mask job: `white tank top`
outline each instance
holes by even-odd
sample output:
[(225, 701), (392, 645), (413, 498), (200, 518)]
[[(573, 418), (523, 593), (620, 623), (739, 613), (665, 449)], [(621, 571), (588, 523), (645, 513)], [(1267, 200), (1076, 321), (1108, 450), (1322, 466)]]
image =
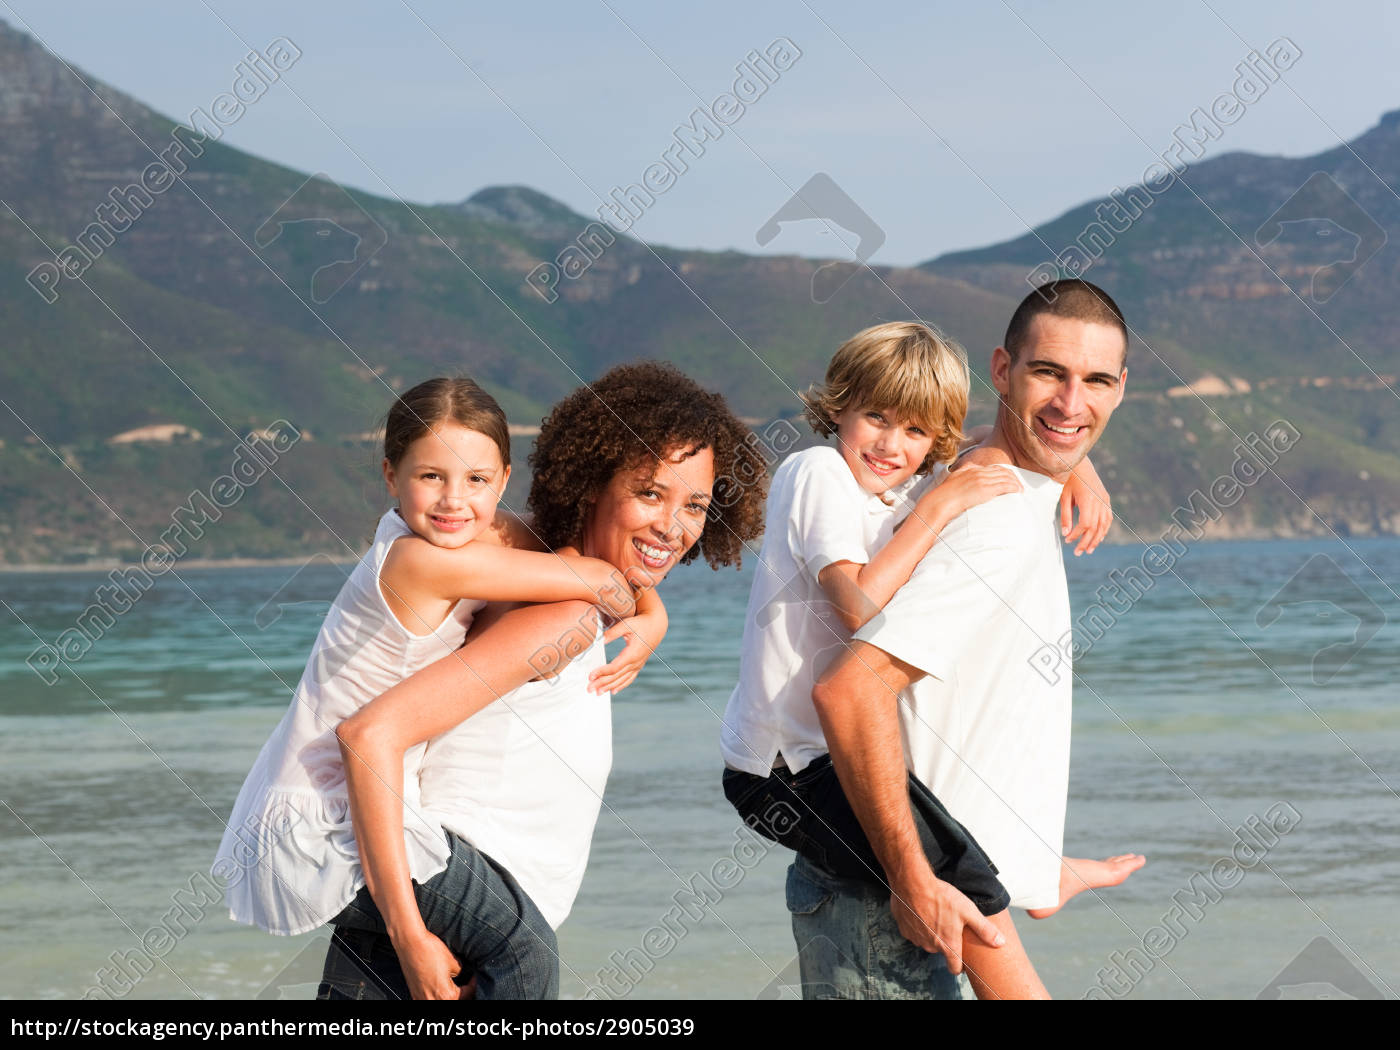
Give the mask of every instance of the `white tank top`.
[(423, 804), (444, 827), (457, 833), (509, 871), (555, 929), (567, 918), (582, 880), (612, 758), (610, 694), (591, 695), (587, 689), (589, 673), (606, 662), (601, 628), (590, 647), (570, 663), (557, 678), (526, 683), (429, 743), (420, 772)]
[[(344, 908), (365, 883), (350, 818), (344, 771), (335, 727), (367, 703), (428, 664), (458, 649), (481, 601), (459, 600), (435, 630), (419, 635), (406, 630), (389, 609), (379, 588), (379, 574), (392, 542), (412, 532), (395, 510), (381, 517), (372, 546), (347, 579), (325, 619), (289, 709), (261, 751), (240, 792), (213, 866), (213, 875), (226, 884), (226, 899), (232, 919), (279, 934), (296, 935), (324, 924)], [(441, 824), (426, 814), (419, 792), (419, 775), (425, 744), (407, 751), (404, 766), (405, 841), (411, 877), (420, 883), (444, 869), (450, 853)]]

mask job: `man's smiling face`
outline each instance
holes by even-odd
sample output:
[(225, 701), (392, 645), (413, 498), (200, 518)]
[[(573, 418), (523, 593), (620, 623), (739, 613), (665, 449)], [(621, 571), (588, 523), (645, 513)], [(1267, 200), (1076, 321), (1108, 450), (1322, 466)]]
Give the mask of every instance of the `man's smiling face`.
[(1013, 451), (1016, 465), (1063, 481), (1092, 448), (1123, 396), (1127, 370), (1123, 367), (1126, 348), (1121, 332), (1114, 327), (1041, 313), (1033, 319), (1015, 363), (1001, 346), (993, 354), (991, 376), (1003, 405), (1005, 439)]

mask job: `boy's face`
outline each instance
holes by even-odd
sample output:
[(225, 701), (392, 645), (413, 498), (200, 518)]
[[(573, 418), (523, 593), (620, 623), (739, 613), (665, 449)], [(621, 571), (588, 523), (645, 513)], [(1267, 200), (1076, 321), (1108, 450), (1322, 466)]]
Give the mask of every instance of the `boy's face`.
[(870, 494), (881, 495), (906, 481), (916, 473), (932, 447), (934, 435), (914, 422), (895, 418), (891, 411), (852, 406), (833, 417), (837, 427), (838, 448), (861, 488)]

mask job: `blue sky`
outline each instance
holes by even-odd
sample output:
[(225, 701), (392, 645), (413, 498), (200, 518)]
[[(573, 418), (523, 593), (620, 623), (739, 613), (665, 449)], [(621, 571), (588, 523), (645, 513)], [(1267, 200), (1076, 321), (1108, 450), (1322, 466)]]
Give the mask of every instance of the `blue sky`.
[(1400, 12), (1381, 3), (1196, 2), (1160, 6), (1015, 0), (981, 3), (708, 2), (702, 5), (606, 0), (499, 5), (420, 0), (346, 3), (203, 0), (125, 5), (88, 1), (0, 0), (0, 19), (34, 34), (67, 61), (179, 118), (229, 89), (244, 52), (285, 35), (303, 51), (302, 59), (224, 137), (237, 148), (368, 191), (423, 202), (457, 201), (488, 185), (522, 182), (591, 215), (613, 187), (638, 182), (698, 104), (729, 90), (744, 54), (786, 36), (802, 54), (649, 209), (633, 230), (654, 243), (719, 250), (848, 254), (817, 222), (790, 226), (764, 249), (755, 242), (756, 230), (815, 172), (826, 172), (887, 233), (874, 263), (904, 264), (1013, 237), (1089, 198), (1134, 181), (1171, 143), (1174, 129), (1232, 87), (1245, 54), (1287, 35), (1302, 57), (1207, 148), (1207, 156), (1235, 150), (1298, 156), (1319, 152), (1367, 130), (1388, 109), (1400, 107), (1400, 74), (1392, 54)]

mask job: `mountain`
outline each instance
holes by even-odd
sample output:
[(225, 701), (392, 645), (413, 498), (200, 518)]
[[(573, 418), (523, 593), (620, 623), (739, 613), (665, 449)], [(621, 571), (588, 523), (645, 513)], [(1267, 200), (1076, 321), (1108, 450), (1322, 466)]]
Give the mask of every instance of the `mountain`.
[[(290, 451), (189, 547), (203, 557), (344, 553), (366, 540), (383, 499), (371, 433), (397, 391), (433, 374), (470, 373), (495, 394), (521, 432), (515, 457), (523, 468), (529, 430), (559, 396), (622, 360), (667, 358), (757, 421), (795, 413), (795, 393), (819, 377), (832, 350), (847, 335), (875, 321), (914, 315), (932, 319), (965, 344), (980, 367), (1021, 295), (1040, 239), (1059, 245), (1093, 207), (1080, 208), (1019, 241), (903, 269), (648, 246), (525, 186), (487, 188), (456, 204), (426, 205), (349, 189), (224, 146), (224, 130), (278, 85), (290, 53), (251, 56), (229, 95), (168, 117), (67, 64), (0, 22), (0, 317), (0, 560), (16, 563), (133, 557), (229, 467), (245, 434), (286, 420), (301, 437)], [(1283, 294), (1240, 291), (1270, 287), (1266, 268), (1249, 260), (1183, 190), (1188, 182), (1241, 231), (1253, 231), (1314, 162), (1229, 155), (1191, 169), (1094, 263), (1152, 349), (1133, 348), (1131, 394), (1097, 457), (1114, 490), (1124, 540), (1158, 532), (1195, 487), (1231, 467), (1234, 436), (1287, 417), (1303, 437), (1277, 469), (1334, 526), (1355, 532), (1400, 531), (1400, 469), (1393, 412), (1369, 375)], [(1385, 335), (1395, 308), (1383, 291), (1394, 278), (1395, 248), (1386, 244), (1318, 310), (1383, 374), (1400, 370)], [(1324, 530), (1276, 486), (1260, 487), (1212, 528), (1219, 534), (1304, 533)], [(1354, 144), (1379, 172), (1399, 173), (1392, 117)], [(1336, 177), (1367, 210), (1392, 218), (1345, 151), (1335, 151)], [(1262, 253), (1293, 279), (1302, 273), (1293, 221)], [(1248, 395), (1168, 397), (1169, 387), (1211, 379)], [(973, 382), (976, 417), (991, 418), (986, 378)]]
[(1375, 379), (1377, 374), (1393, 374), (1400, 359), (1393, 326), (1394, 290), (1400, 271), (1400, 243), (1391, 243), (1387, 231), (1400, 230), (1400, 118), (1398, 109), (1354, 141), (1312, 157), (1286, 158), (1229, 153), (1190, 167), (1161, 187), (1140, 183), (1079, 206), (1017, 239), (977, 250), (953, 253), (924, 264), (921, 269), (1011, 294), (1027, 289), (1026, 276), (1055, 269), (1086, 276), (1109, 289), (1154, 349), (1136, 358), (1150, 384), (1192, 381), (1205, 369), (1230, 371), (1252, 381), (1325, 376)]
[(1286, 485), (1260, 486), (1243, 514), (1224, 514), (1224, 529), (1242, 534), (1393, 533), (1400, 527), (1400, 478), (1395, 454), (1400, 450), (1400, 345), (1396, 291), (1400, 276), (1400, 213), (1400, 111), (1392, 111), (1353, 142), (1304, 158), (1261, 157), (1236, 151), (1205, 161), (1153, 182), (1118, 188), (1015, 239), (985, 248), (944, 255), (920, 266), (923, 271), (1014, 297), (1047, 275), (1082, 275), (1111, 291), (1137, 334), (1130, 353), (1130, 394), (1152, 393), (1145, 406), (1130, 401), (1115, 419), (1107, 445), (1115, 458), (1134, 465), (1116, 490), (1148, 521), (1167, 511), (1163, 495), (1179, 495), (1231, 466), (1233, 439), (1271, 419), (1288, 420), (1301, 438), (1275, 470)]

